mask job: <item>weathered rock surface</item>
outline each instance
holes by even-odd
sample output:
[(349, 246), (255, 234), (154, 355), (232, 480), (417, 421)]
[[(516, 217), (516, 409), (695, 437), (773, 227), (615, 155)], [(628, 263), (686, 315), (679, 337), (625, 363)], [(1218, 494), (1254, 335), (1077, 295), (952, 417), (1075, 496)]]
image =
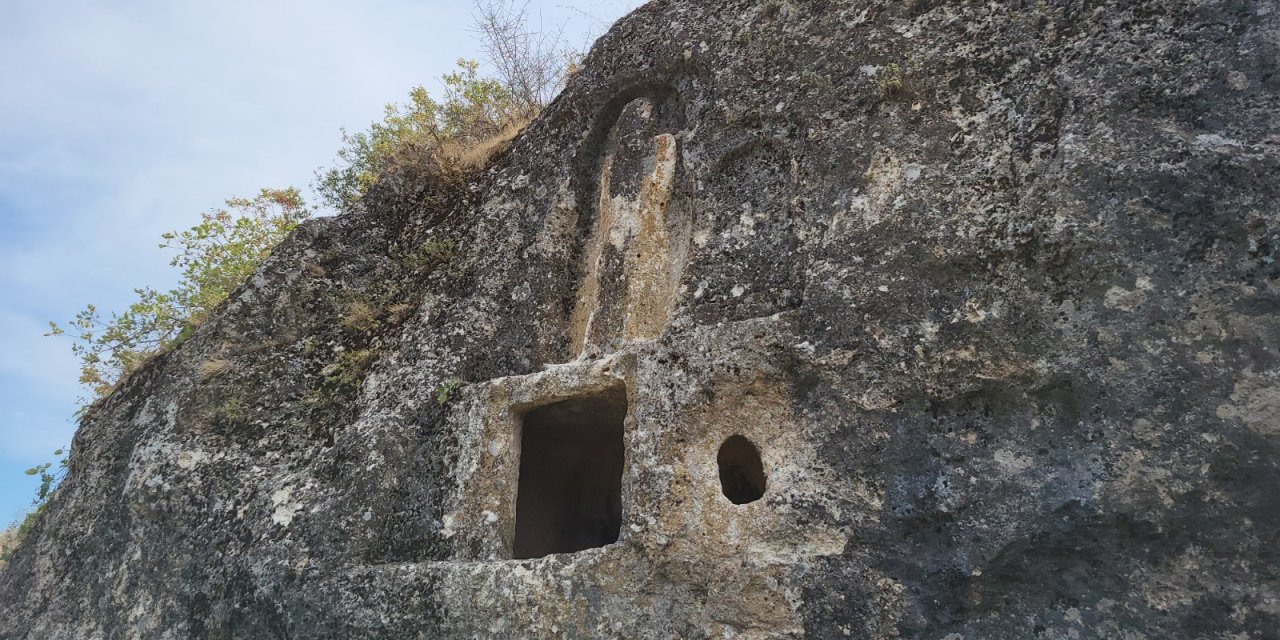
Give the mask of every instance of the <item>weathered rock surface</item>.
[[(812, 1), (651, 2), (614, 26), (564, 93), (504, 156), (462, 190), (408, 173), (385, 177), (360, 213), (308, 223), (188, 342), (135, 375), (89, 415), (75, 440), (70, 472), (41, 521), (0, 575), (0, 638), (960, 638), (1280, 638), (1280, 69), (1280, 4), (1272, 0)], [(522, 413), (545, 404), (626, 389), (620, 532), (612, 545), (513, 561)], [(758, 446), (768, 478), (764, 498), (739, 506), (721, 494), (716, 451), (735, 433)]]
[(7, 562), (7, 558), (9, 553), (17, 544), (19, 538), (18, 534), (17, 527), (11, 529), (0, 531), (0, 569), (3, 569)]

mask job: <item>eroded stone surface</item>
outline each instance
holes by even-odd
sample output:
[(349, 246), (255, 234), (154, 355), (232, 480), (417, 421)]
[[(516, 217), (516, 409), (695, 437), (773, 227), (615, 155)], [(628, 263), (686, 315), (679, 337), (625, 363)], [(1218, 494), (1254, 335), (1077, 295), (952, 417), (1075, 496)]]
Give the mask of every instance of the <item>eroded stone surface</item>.
[[(357, 214), (305, 224), (186, 345), (148, 365), (90, 413), (76, 438), (69, 474), (43, 518), (0, 575), (0, 638), (342, 637), (649, 638), (1273, 638), (1280, 627), (1280, 427), (1276, 411), (1280, 348), (1277, 5), (1273, 0), (972, 2), (649, 2), (602, 38), (563, 96), (488, 171), (460, 190), (408, 172), (384, 177)], [(620, 383), (628, 392), (621, 538), (614, 545), (532, 560), (510, 561), (519, 456), (518, 411)], [(735, 506), (720, 492), (717, 448), (736, 433), (758, 444), (769, 485), (762, 500)], [(357, 302), (377, 310), (374, 327), (342, 322)]]

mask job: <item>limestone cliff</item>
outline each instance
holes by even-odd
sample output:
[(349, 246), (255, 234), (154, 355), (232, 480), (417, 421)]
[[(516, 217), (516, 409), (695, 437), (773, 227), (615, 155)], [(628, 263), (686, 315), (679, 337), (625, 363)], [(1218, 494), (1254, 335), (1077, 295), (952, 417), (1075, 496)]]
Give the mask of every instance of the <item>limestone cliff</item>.
[(649, 2), (602, 37), (566, 91), (501, 157), (463, 186), (408, 172), (385, 176), (356, 213), (304, 224), (191, 340), (138, 372), (87, 416), (75, 440), (69, 473), (43, 517), (0, 575), (0, 638), (27, 638), (1273, 638), (1280, 637), (1280, 83), (1280, 5), (1275, 0), (687, 1)]

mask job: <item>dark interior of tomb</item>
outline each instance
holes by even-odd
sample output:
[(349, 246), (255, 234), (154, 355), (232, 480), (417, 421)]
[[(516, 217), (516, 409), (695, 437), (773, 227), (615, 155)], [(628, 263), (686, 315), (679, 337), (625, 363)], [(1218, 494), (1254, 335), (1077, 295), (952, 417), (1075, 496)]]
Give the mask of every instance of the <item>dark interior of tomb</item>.
[(619, 385), (608, 390), (531, 409), (521, 418), (521, 449), (513, 556), (517, 559), (534, 558), (603, 546), (617, 541), (621, 524), (621, 482), (624, 463), (623, 424), (627, 409), (626, 387)]
[(718, 454), (719, 475), (723, 494), (734, 504), (746, 504), (757, 500), (763, 496), (766, 486), (766, 479), (761, 458), (758, 450), (752, 442), (740, 435), (734, 435), (723, 443)]

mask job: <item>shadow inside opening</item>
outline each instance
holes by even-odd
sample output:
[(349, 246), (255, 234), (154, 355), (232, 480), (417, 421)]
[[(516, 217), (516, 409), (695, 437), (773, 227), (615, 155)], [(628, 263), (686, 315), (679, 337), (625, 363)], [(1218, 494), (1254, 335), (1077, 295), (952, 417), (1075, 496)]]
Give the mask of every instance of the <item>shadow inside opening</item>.
[(535, 558), (603, 546), (618, 541), (621, 523), (621, 481), (624, 463), (623, 424), (627, 411), (626, 387), (619, 385), (602, 392), (566, 400), (529, 410), (521, 419), (521, 450), (516, 509), (516, 525), (512, 554), (515, 559)]

